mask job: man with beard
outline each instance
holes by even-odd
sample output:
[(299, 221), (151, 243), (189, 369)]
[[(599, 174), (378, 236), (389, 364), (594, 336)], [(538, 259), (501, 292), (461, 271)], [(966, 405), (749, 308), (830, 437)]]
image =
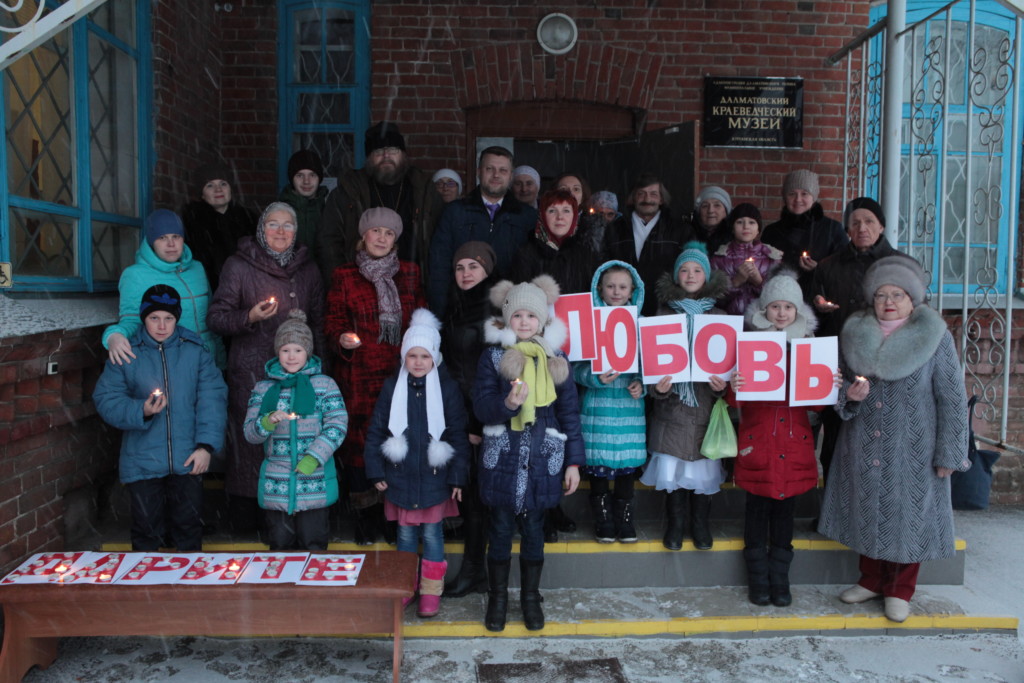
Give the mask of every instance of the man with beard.
[[(608, 226), (605, 234), (606, 258), (624, 261), (635, 267), (649, 292), (654, 292), (657, 281), (662, 274), (671, 271), (674, 261), (687, 241), (694, 239), (692, 226), (687, 222), (674, 219), (669, 210), (670, 196), (658, 177), (651, 173), (644, 173), (637, 179), (629, 195), (627, 212)], [(658, 303), (656, 296), (647, 296), (640, 314), (647, 316), (656, 315)]]
[(451, 281), (452, 257), (461, 244), (471, 241), (484, 241), (494, 249), (496, 257), (495, 272), (499, 280), (506, 277), (513, 259), (537, 223), (537, 211), (517, 200), (510, 191), (513, 175), (513, 154), (503, 147), (493, 146), (482, 150), (478, 168), (479, 185), (465, 197), (447, 204), (437, 226), (430, 248), (430, 271), (438, 275), (428, 280), (427, 294), (429, 307), (440, 319), (444, 317)]
[[(414, 262), (419, 265), (423, 279), (427, 281), (426, 265), (431, 235), (444, 203), (434, 186), (431, 174), (410, 164), (406, 154), (405, 140), (394, 123), (380, 122), (366, 131), (365, 138), (366, 161), (363, 169), (353, 169), (339, 176), (337, 187), (328, 197), (317, 232), (318, 261), (328, 287), (335, 267), (354, 260), (355, 246), (359, 239), (358, 224), (363, 212), (370, 208), (383, 207), (393, 210), (401, 216), (404, 228), (397, 244), (399, 260)], [(451, 269), (446, 266), (443, 273)]]

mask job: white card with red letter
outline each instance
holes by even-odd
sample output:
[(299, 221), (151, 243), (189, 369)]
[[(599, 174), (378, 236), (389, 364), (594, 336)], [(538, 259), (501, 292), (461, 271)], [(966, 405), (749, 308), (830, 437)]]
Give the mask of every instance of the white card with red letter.
[(238, 583), (296, 583), (302, 576), (303, 570), (309, 558), (309, 552), (298, 552), (294, 553), (255, 553), (248, 565), (243, 571)]
[(140, 559), (129, 567), (127, 571), (115, 582), (119, 585), (161, 585), (178, 583), (194, 560), (196, 554), (180, 553), (142, 553)]
[(736, 366), (737, 336), (743, 331), (743, 317), (703, 314), (694, 316), (694, 326), (692, 344), (692, 359), (691, 382), (707, 382), (710, 376), (717, 376), (727, 381), (731, 378)]
[(756, 400), (763, 401), (777, 401), (786, 399), (786, 333), (779, 331), (774, 332), (741, 332), (737, 338), (737, 373), (743, 376), (744, 386), (735, 394), (738, 401)]
[(33, 584), (59, 582), (63, 576), (69, 572), (76, 561), (80, 560), (86, 551), (76, 552), (56, 552), (35, 554), (26, 560), (1, 580), (0, 585), (13, 584)]
[(643, 384), (655, 384), (665, 376), (672, 376), (672, 383), (690, 381), (690, 361), (687, 336), (687, 316), (680, 314), (638, 319), (639, 326), (643, 379)]
[(108, 585), (113, 583), (126, 573), (130, 566), (134, 566), (144, 554), (116, 552), (107, 553), (99, 552), (87, 552), (73, 565), (71, 569), (63, 578), (62, 584), (91, 584)]
[(183, 585), (220, 585), (236, 583), (252, 559), (252, 554), (215, 553), (198, 555), (183, 576), (180, 582)]
[(322, 586), (326, 585), (337, 586), (355, 585), (364, 562), (366, 555), (352, 555), (318, 554), (311, 555), (307, 564), (297, 585), (304, 586)]
[(838, 390), (834, 384), (834, 375), (838, 368), (838, 337), (822, 337), (824, 338), (792, 340), (790, 349), (789, 406), (811, 406), (834, 405), (838, 399)]
[(639, 354), (637, 325), (638, 311), (636, 306), (607, 306), (595, 309), (594, 313), (597, 332), (595, 339), (598, 357), (591, 361), (592, 372), (599, 375), (609, 371), (635, 373), (639, 368)]

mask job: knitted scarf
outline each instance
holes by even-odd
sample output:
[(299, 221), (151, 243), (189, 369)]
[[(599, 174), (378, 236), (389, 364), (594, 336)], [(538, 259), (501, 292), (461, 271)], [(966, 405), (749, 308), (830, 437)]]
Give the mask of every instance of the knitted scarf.
[(515, 431), (523, 431), (525, 427), (531, 424), (535, 421), (536, 408), (549, 405), (555, 401), (556, 397), (554, 382), (549, 370), (547, 362), (547, 354), (542, 346), (535, 341), (518, 341), (514, 346), (510, 347), (519, 351), (526, 357), (524, 365), (522, 380), (528, 387), (528, 394), (517, 415), (511, 419), (511, 428)]
[[(687, 323), (688, 345), (692, 345), (693, 336), (694, 316), (700, 314), (705, 313), (713, 307), (715, 300), (710, 298), (702, 298), (698, 299), (681, 299), (667, 302), (668, 306), (678, 313), (686, 315)], [(678, 382), (673, 385), (675, 393), (679, 396), (680, 401), (691, 407), (698, 405), (692, 382)]]
[(261, 406), (261, 414), (266, 415), (276, 410), (282, 388), (294, 389), (291, 393), (290, 402), (291, 411), (299, 415), (308, 415), (315, 412), (316, 402), (316, 397), (309, 375), (302, 373), (294, 373), (279, 381), (274, 381), (264, 396)]
[[(425, 377), (425, 384), (427, 420), (427, 430), (433, 441), (440, 441), (446, 428), (443, 399), (439, 379), (439, 373), (435, 365)], [(403, 365), (396, 383), (389, 414), (389, 429), (393, 436), (403, 436), (408, 426), (408, 402), (410, 375)]]
[(355, 260), (360, 273), (374, 285), (378, 300), (380, 332), (377, 342), (397, 345), (401, 344), (401, 332), (402, 312), (400, 299), (394, 279), (399, 270), (399, 262), (397, 253), (393, 251), (384, 257), (374, 258), (364, 251), (357, 251)]

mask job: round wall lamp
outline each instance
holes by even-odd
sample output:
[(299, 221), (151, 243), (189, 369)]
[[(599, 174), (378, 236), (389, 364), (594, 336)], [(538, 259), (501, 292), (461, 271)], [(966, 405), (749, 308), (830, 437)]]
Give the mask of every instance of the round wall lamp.
[(567, 53), (573, 49), (578, 39), (578, 29), (573, 19), (564, 13), (551, 13), (541, 19), (537, 28), (537, 39), (541, 48), (551, 54), (559, 55)]

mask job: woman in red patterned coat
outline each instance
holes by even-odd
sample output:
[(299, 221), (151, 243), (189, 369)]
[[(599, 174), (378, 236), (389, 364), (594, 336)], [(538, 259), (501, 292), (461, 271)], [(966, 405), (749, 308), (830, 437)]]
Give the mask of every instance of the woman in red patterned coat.
[(372, 544), (383, 521), (383, 512), (376, 489), (366, 481), (363, 454), (368, 425), (384, 381), (397, 368), (401, 341), (413, 311), (426, 305), (419, 283), (419, 269), (414, 263), (399, 261), (395, 247), (403, 228), (401, 217), (390, 209), (379, 207), (367, 210), (361, 216), (358, 228), (360, 237), (354, 262), (341, 265), (334, 270), (327, 300), (326, 331), (327, 343), (337, 356), (332, 373), (342, 392), (349, 414), (349, 433), (339, 452), (355, 520), (355, 542), (362, 545)]

